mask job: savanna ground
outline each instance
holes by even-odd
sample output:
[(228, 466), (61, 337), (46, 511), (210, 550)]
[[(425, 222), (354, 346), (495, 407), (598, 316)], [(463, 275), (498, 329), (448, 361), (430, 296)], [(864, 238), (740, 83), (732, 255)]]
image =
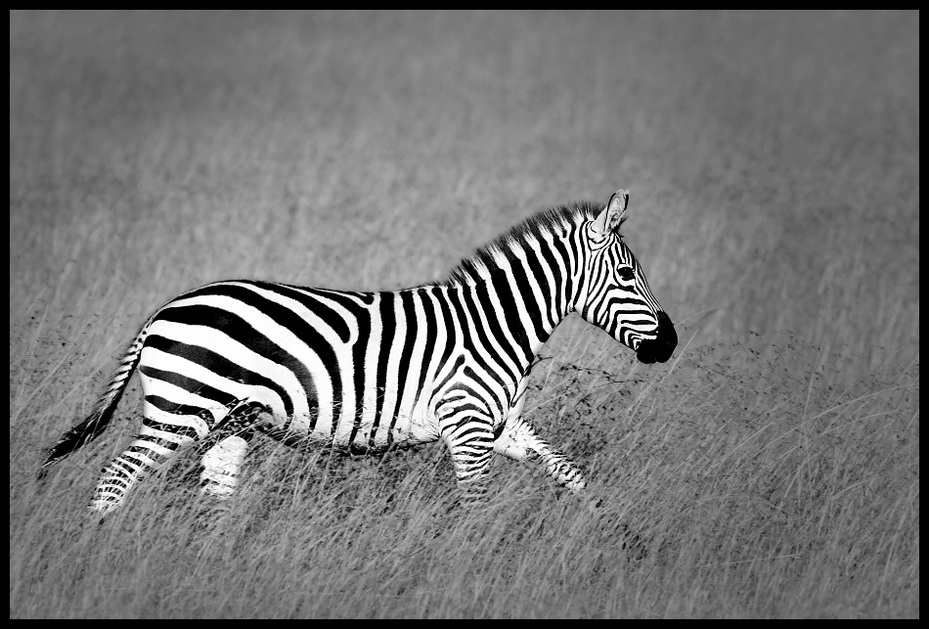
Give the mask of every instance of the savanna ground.
[[(843, 616), (919, 616), (919, 13), (503, 14), (109, 14), (13, 12), (10, 23), (10, 617)], [(579, 199), (605, 200), (619, 186), (633, 191), (626, 238), (645, 266), (654, 292), (677, 324), (682, 344), (667, 365), (645, 367), (604, 334), (572, 318), (557, 332), (536, 368), (527, 417), (587, 470), (601, 512), (594, 516), (533, 468), (497, 460), (487, 506), (471, 513), (457, 508), (450, 464), (440, 444), (374, 459), (302, 454), (263, 443), (251, 454), (242, 491), (220, 509), (196, 494), (197, 458), (191, 451), (141, 486), (125, 509), (101, 522), (83, 509), (101, 468), (130, 438), (141, 408), (135, 379), (123, 398), (116, 427), (36, 481), (42, 448), (88, 411), (132, 335), (152, 310), (182, 290), (219, 278), (250, 277), (343, 288), (392, 288), (437, 280), (474, 248), (536, 210)], [(625, 526), (639, 537), (635, 549), (623, 550)]]

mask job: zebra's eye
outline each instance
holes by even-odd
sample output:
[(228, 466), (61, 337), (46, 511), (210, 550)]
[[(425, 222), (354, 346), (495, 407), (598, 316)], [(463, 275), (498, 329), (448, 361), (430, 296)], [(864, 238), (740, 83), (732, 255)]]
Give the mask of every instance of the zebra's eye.
[(634, 278), (634, 272), (631, 266), (625, 265), (621, 265), (617, 267), (617, 274), (621, 280), (626, 281), (632, 281)]

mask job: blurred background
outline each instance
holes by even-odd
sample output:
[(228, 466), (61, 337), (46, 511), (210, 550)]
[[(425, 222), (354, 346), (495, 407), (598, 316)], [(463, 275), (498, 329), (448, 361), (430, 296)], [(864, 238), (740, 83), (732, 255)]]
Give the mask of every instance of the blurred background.
[(581, 199), (605, 200), (620, 186), (633, 192), (626, 238), (644, 265), (657, 298), (697, 344), (786, 330), (829, 351), (850, 351), (874, 363), (918, 357), (919, 161), (919, 13), (850, 12), (571, 13), (148, 13), (10, 13), (10, 328), (40, 306), (47, 317), (91, 313), (132, 328), (177, 292), (217, 278), (250, 277), (351, 289), (387, 289), (437, 280), (474, 248), (537, 210)]

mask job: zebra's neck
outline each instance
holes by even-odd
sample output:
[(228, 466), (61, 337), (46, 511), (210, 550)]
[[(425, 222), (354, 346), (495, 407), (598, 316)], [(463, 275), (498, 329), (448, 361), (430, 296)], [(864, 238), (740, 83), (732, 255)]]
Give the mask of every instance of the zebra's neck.
[(539, 214), (525, 221), (478, 250), (473, 256), (464, 260), (452, 272), (445, 285), (471, 293), (486, 311), (491, 310), (505, 338), (518, 348), (523, 368), (527, 367), (560, 322), (576, 308), (582, 287), (582, 273), (586, 258), (585, 240), (581, 237), (583, 226), (596, 215), (597, 207), (590, 202), (556, 208)]

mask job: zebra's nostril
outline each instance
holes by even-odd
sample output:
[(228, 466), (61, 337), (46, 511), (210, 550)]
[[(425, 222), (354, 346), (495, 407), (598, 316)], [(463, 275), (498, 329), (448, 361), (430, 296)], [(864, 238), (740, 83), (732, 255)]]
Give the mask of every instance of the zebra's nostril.
[(678, 344), (678, 337), (674, 326), (669, 316), (663, 311), (659, 311), (657, 316), (659, 321), (658, 340), (670, 349), (668, 356)]
[(642, 342), (637, 351), (637, 357), (640, 362), (647, 364), (651, 364), (655, 362), (665, 362), (669, 360), (678, 342), (677, 334), (672, 322), (665, 312), (659, 310), (657, 314), (658, 324), (658, 333), (655, 339), (650, 339)]

